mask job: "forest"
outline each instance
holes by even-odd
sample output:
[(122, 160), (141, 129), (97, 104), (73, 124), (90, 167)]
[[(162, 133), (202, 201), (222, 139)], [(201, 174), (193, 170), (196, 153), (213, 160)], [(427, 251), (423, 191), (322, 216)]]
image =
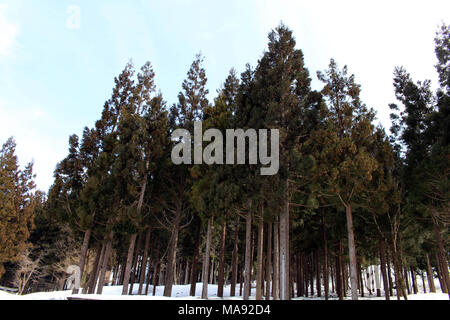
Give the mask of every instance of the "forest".
[[(19, 294), (69, 289), (75, 294), (101, 294), (106, 286), (121, 286), (122, 295), (155, 295), (157, 286), (164, 286), (163, 296), (172, 297), (175, 285), (189, 285), (192, 297), (200, 286), (202, 299), (208, 299), (208, 286), (217, 285), (217, 297), (223, 297), (227, 285), (231, 296), (260, 300), (289, 300), (301, 297), (314, 297), (358, 300), (371, 294), (389, 300), (402, 300), (419, 291), (450, 293), (449, 259), (450, 185), (450, 27), (443, 23), (437, 30), (435, 39), (436, 69), (439, 81), (435, 90), (429, 80), (417, 81), (401, 66), (393, 70), (393, 91), (397, 100), (390, 105), (392, 126), (389, 130), (378, 125), (376, 111), (362, 101), (357, 77), (333, 59), (316, 75), (309, 72), (291, 30), (281, 22), (268, 36), (268, 46), (254, 67), (249, 63), (240, 75), (232, 68), (210, 102), (202, 54), (195, 56), (178, 95), (177, 103), (169, 106), (155, 82), (155, 73), (150, 61), (137, 70), (131, 61), (115, 79), (111, 97), (106, 101), (95, 125), (69, 137), (67, 156), (56, 165), (53, 183), (47, 192), (36, 190), (32, 162), (21, 169), (13, 136), (0, 149), (0, 286), (16, 289)], [(170, 154), (177, 143), (170, 138), (175, 129), (185, 129), (192, 133), (197, 121), (202, 121), (204, 131), (217, 128), (224, 136), (227, 129), (279, 129), (279, 172), (274, 175), (260, 175), (263, 164), (173, 164)], [(80, 286), (68, 284), (68, 266), (78, 266), (81, 280)], [(322, 82), (322, 90), (313, 90), (311, 84), (313, 76)]]

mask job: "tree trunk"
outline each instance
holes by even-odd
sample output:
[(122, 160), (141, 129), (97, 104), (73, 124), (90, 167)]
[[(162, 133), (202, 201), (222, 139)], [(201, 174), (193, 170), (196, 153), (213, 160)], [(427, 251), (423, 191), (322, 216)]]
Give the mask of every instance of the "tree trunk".
[(321, 297), (321, 289), (320, 272), (321, 268), (320, 267), (320, 249), (317, 249), (316, 252), (316, 286), (317, 296), (320, 297)]
[(396, 286), (397, 295), (397, 299), (399, 300), (402, 295), (406, 301), (407, 300), (407, 296), (406, 291), (404, 280), (402, 274), (402, 269), (399, 261), (395, 244), (391, 244), (392, 246), (392, 260), (394, 265), (394, 269)]
[(308, 268), (309, 268), (308, 264), (308, 260), (307, 255), (306, 255), (302, 253), (303, 280), (304, 280), (303, 284), (304, 290), (304, 296), (307, 297), (309, 296), (308, 289), (309, 291), (309, 281), (308, 276), (309, 278), (309, 273)]
[(225, 251), (226, 231), (226, 222), (224, 221), (222, 225), (220, 244), (220, 253), (219, 263), (218, 284), (218, 291), (217, 296), (219, 297), (223, 297), (224, 281), (225, 258)]
[(310, 265), (309, 271), (310, 287), (311, 291), (310, 293), (313, 298), (314, 294), (314, 259), (314, 255), (312, 251), (309, 255), (309, 267)]
[(172, 228), (171, 237), (169, 242), (169, 246), (166, 271), (165, 280), (164, 296), (168, 297), (172, 297), (172, 289), (174, 280), (175, 270), (176, 257), (176, 253), (178, 242), (181, 214), (181, 203), (176, 212), (176, 216), (173, 223)]
[[(295, 288), (296, 276), (296, 270), (295, 257), (292, 253), (291, 255), (290, 264), (290, 299), (293, 299), (295, 296), (295, 291), (294, 293)], [(289, 251), (292, 252), (292, 250)]]
[(289, 251), (289, 200), (288, 195), (289, 187), (289, 183), (290, 182), (286, 181), (286, 197), (284, 207), (281, 211), (280, 216), (280, 236), (279, 234), (280, 240), (280, 300), (290, 300), (289, 284), (290, 274), (289, 260), (290, 256)]
[(140, 275), (139, 284), (138, 295), (142, 295), (143, 287), (145, 276), (147, 270), (148, 268), (148, 273), (150, 273), (150, 264), (147, 269), (147, 262), (149, 247), (151, 234), (151, 230), (150, 227), (147, 231), (145, 241), (141, 270)]
[(232, 275), (230, 292), (230, 296), (233, 297), (235, 296), (236, 286), (237, 280), (238, 264), (237, 266), (238, 256), (238, 250), (239, 230), (239, 226), (240, 220), (239, 215), (236, 219), (235, 225), (234, 238), (234, 247), (232, 257)]
[(201, 221), (199, 221), (198, 224), (197, 229), (197, 233), (195, 242), (194, 255), (192, 264), (191, 269), (191, 275), (190, 280), (191, 284), (190, 291), (190, 296), (195, 296), (198, 272), (198, 267), (199, 249), (200, 245), (201, 227)]
[(211, 236), (212, 222), (212, 218), (209, 218), (208, 221), (207, 232), (206, 245), (204, 258), (203, 265), (203, 282), (202, 295), (202, 299), (207, 299), (208, 297), (208, 284), (209, 266), (210, 254)]
[(383, 248), (385, 249), (386, 259), (387, 273), (389, 285), (389, 296), (392, 297), (393, 295), (393, 284), (391, 270), (391, 263), (389, 257), (389, 250), (387, 250), (386, 245), (386, 244), (383, 240)]
[(358, 265), (359, 273), (358, 271), (359, 279), (359, 284), (361, 297), (364, 297), (364, 291), (363, 272), (360, 262)]
[[(348, 282), (349, 274), (348, 269), (349, 269), (347, 264), (343, 262), (341, 267), (343, 280), (343, 286), (344, 290), (343, 291), (344, 297), (347, 297), (349, 285)], [(344, 256), (344, 254), (341, 255)], [(342, 259), (341, 261), (343, 261)]]
[[(92, 230), (90, 227), (89, 229), (87, 229), (84, 235), (83, 243), (81, 248), (80, 255), (79, 267), (80, 269), (80, 278), (82, 281), (83, 277), (84, 269), (85, 265), (86, 257), (89, 245), (90, 238)], [(78, 288), (74, 288), (72, 292), (73, 294), (77, 294), (79, 293), (79, 289)]]
[[(248, 291), (248, 295), (250, 298), (251, 294), (251, 286), (253, 281), (254, 267), (254, 260), (255, 242), (255, 232), (253, 229), (251, 232), (251, 245), (250, 264), (250, 277), (249, 286), (247, 287)], [(253, 224), (253, 219), (252, 222)]]
[[(152, 265), (154, 262), (155, 261), (154, 256), (155, 253), (153, 249), (153, 246), (150, 247), (150, 252), (148, 258), (148, 272), (146, 278), (146, 282), (145, 291), (144, 295), (146, 296), (148, 295), (151, 278), (152, 272), (151, 274)], [(157, 245), (159, 248), (159, 241)], [(153, 275), (154, 277), (154, 272)]]
[(411, 266), (410, 265), (410, 270), (412, 282), (412, 286), (414, 294), (417, 294), (418, 293), (418, 289), (417, 284), (416, 274), (413, 267)]
[(336, 288), (339, 299), (339, 300), (343, 300), (343, 287), (341, 271), (341, 258), (340, 254), (341, 242), (339, 239), (339, 246), (338, 253), (336, 256), (336, 281)]
[(242, 245), (241, 252), (245, 253), (243, 254), (241, 254), (240, 269), (239, 277), (240, 285), (239, 292), (239, 296), (243, 296), (243, 290), (245, 274), (244, 270), (245, 264), (245, 254), (246, 250), (245, 249), (246, 241), (242, 241)]
[(435, 288), (433, 272), (431, 266), (428, 252), (426, 255), (427, 271), (427, 277), (429, 285), (430, 292), (434, 293), (436, 292), (436, 288)]
[(435, 236), (438, 247), (438, 262), (440, 266), (442, 279), (443, 279), (443, 283), (447, 293), (448, 293), (450, 300), (450, 278), (448, 264), (445, 258), (446, 256), (446, 252), (444, 248), (443, 241), (440, 232), (440, 228), (436, 219), (434, 215), (432, 213), (432, 217), (433, 223)]
[(114, 233), (111, 229), (106, 240), (106, 247), (102, 263), (99, 279), (97, 294), (102, 294), (103, 287), (105, 282), (105, 278), (106, 272), (111, 254), (113, 237), (114, 237)]
[(421, 276), (422, 280), (423, 288), (424, 293), (427, 293), (426, 286), (425, 278), (424, 273), (425, 272), (421, 271)]
[(357, 287), (357, 275), (356, 256), (356, 252), (354, 236), (353, 223), (353, 219), (351, 206), (347, 205), (346, 208), (347, 230), (348, 236), (349, 255), (350, 261), (350, 272), (351, 286), (352, 300), (358, 300)]
[(160, 250), (160, 242), (158, 242), (156, 253), (154, 261), (153, 283), (153, 291), (152, 293), (154, 297), (156, 293), (157, 284), (158, 286), (160, 267), (161, 263)]
[(408, 295), (412, 294), (411, 293), (411, 290), (409, 282), (408, 272), (407, 271), (407, 267), (403, 267), (405, 268), (403, 269), (405, 282)]
[(128, 288), (130, 277), (131, 269), (133, 261), (133, 257), (137, 234), (132, 234), (130, 238), (130, 240), (127, 257), (126, 265), (124, 271), (124, 278), (123, 282), (122, 295), (127, 295), (128, 293)]
[(252, 219), (252, 215), (251, 211), (249, 211), (246, 218), (246, 229), (245, 256), (244, 279), (244, 294), (243, 298), (244, 300), (248, 300), (249, 298), (251, 286), (251, 243), (251, 233)]
[(82, 291), (83, 294), (90, 293), (91, 293), (90, 290), (95, 280), (93, 279), (96, 277), (95, 272), (99, 263), (101, 255), (101, 252), (103, 248), (100, 242), (97, 246), (96, 251), (96, 255), (93, 266), (92, 267), (91, 273), (89, 274), (89, 278)]
[(112, 281), (112, 285), (115, 286), (117, 285), (118, 276), (120, 268), (120, 264), (118, 262), (114, 268), (114, 273)]
[(328, 266), (328, 251), (327, 247), (326, 230), (325, 219), (323, 214), (322, 219), (322, 229), (323, 249), (323, 257), (324, 261), (323, 264), (324, 292), (325, 296), (325, 300), (329, 300), (329, 287)]
[(128, 294), (131, 295), (133, 294), (133, 289), (135, 281), (137, 269), (139, 258), (142, 241), (142, 235), (143, 234), (139, 233), (137, 240), (136, 252), (135, 253), (132, 268), (130, 278), (130, 285)]
[(440, 284), (440, 286), (442, 293), (447, 293), (447, 290), (446, 286), (445, 281), (443, 278), (440, 262), (439, 259), (438, 254), (437, 252), (435, 257), (436, 261), (436, 269), (438, 277)]
[(384, 241), (380, 239), (379, 243), (380, 263), (381, 273), (382, 275), (383, 285), (385, 297), (386, 300), (390, 300), (389, 290), (389, 286), (387, 277), (386, 272), (386, 262)]
[(97, 260), (94, 267), (96, 268), (92, 271), (92, 279), (90, 284), (88, 293), (90, 294), (94, 294), (97, 286), (97, 282), (101, 266), (101, 262), (102, 263), (105, 250), (106, 246), (104, 242), (102, 245), (100, 256), (98, 262)]
[(263, 219), (262, 214), (263, 216), (264, 207), (262, 207), (261, 210), (261, 217), (259, 217), (258, 231), (257, 254), (257, 274), (256, 279), (257, 277), (256, 288), (256, 300), (262, 300), (263, 288), (263, 254), (264, 246), (263, 248), (264, 240), (264, 226)]
[(183, 285), (187, 285), (189, 284), (190, 276), (190, 269), (191, 265), (189, 260), (186, 260), (186, 264), (184, 272), (184, 278)]
[(297, 297), (301, 297), (302, 296), (301, 283), (301, 266), (300, 255), (298, 252), (296, 255), (296, 285), (297, 283), (296, 289), (297, 293)]
[(331, 282), (332, 288), (331, 288), (333, 293), (335, 293), (335, 284), (334, 275), (333, 264), (331, 259), (331, 255), (329, 260), (330, 262), (330, 268)]
[(279, 230), (279, 223), (275, 221), (274, 226), (274, 261), (273, 282), (273, 296), (274, 300), (279, 300), (280, 298), (280, 261)]
[[(210, 263), (211, 265), (209, 269), (209, 279), (208, 283), (210, 284), (214, 284), (214, 280), (215, 264), (215, 259), (213, 258), (211, 259), (210, 257)], [(215, 254), (215, 250), (212, 250), (212, 255), (214, 258)], [(211, 258), (211, 253), (210, 256)]]
[(273, 223), (269, 222), (267, 226), (268, 231), (267, 240), (267, 248), (266, 269), (266, 300), (270, 300), (271, 294), (272, 271), (271, 269), (272, 267), (272, 233)]

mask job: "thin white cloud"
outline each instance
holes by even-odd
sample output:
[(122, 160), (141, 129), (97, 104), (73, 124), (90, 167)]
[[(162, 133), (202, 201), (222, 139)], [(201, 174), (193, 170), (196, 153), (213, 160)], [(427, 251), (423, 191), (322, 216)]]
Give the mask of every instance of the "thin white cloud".
[(19, 32), (19, 26), (9, 20), (6, 14), (7, 4), (0, 4), (0, 57), (5, 56), (9, 56), (11, 53), (16, 41), (16, 38)]

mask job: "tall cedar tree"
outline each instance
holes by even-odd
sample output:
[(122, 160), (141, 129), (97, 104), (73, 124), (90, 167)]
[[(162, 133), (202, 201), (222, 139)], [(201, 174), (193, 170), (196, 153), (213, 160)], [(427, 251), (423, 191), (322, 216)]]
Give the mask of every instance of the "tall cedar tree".
[(4, 264), (16, 262), (20, 259), (20, 255), (28, 248), (28, 238), (33, 227), (34, 199), (33, 189), (35, 188), (33, 170), (33, 163), (29, 163), (22, 171), (19, 167), (18, 159), (15, 153), (16, 149), (16, 145), (15, 140), (11, 137), (5, 142), (0, 150), (0, 255), (0, 278), (4, 275), (5, 271)]

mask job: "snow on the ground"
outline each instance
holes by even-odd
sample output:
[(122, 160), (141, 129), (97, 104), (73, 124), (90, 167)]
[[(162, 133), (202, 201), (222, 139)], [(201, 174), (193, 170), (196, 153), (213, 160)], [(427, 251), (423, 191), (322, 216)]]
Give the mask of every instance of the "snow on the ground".
[[(65, 300), (69, 297), (84, 298), (98, 300), (188, 300), (201, 300), (202, 283), (198, 283), (196, 289), (196, 297), (189, 297), (190, 285), (179, 285), (173, 286), (172, 294), (171, 298), (163, 296), (164, 286), (157, 286), (156, 291), (156, 296), (152, 296), (153, 287), (149, 285), (149, 295), (145, 296), (141, 296), (137, 295), (139, 284), (134, 285), (133, 290), (133, 296), (122, 296), (122, 286), (108, 286), (104, 287), (102, 295), (73, 295), (71, 290), (48, 292), (41, 292), (20, 296), (2, 291), (0, 291), (0, 300)], [(417, 295), (412, 294), (408, 296), (408, 300), (449, 300), (448, 294), (441, 293), (440, 289), (437, 288), (438, 293), (424, 293), (421, 289)], [(208, 285), (208, 299), (213, 300), (242, 300), (242, 297), (230, 297), (230, 285), (224, 286), (224, 298), (217, 298), (217, 285)], [(366, 291), (366, 297), (360, 297), (361, 300), (384, 300), (383, 291), (381, 298), (374, 295), (368, 296)], [(295, 298), (292, 300), (324, 300), (324, 297), (313, 296), (306, 298), (305, 297)], [(255, 300), (256, 289), (252, 288), (250, 300)], [(329, 300), (336, 300), (337, 296), (331, 292)], [(239, 285), (237, 285), (236, 292), (239, 293)], [(350, 299), (350, 291), (349, 294), (345, 299)], [(390, 300), (396, 300), (395, 296)]]

